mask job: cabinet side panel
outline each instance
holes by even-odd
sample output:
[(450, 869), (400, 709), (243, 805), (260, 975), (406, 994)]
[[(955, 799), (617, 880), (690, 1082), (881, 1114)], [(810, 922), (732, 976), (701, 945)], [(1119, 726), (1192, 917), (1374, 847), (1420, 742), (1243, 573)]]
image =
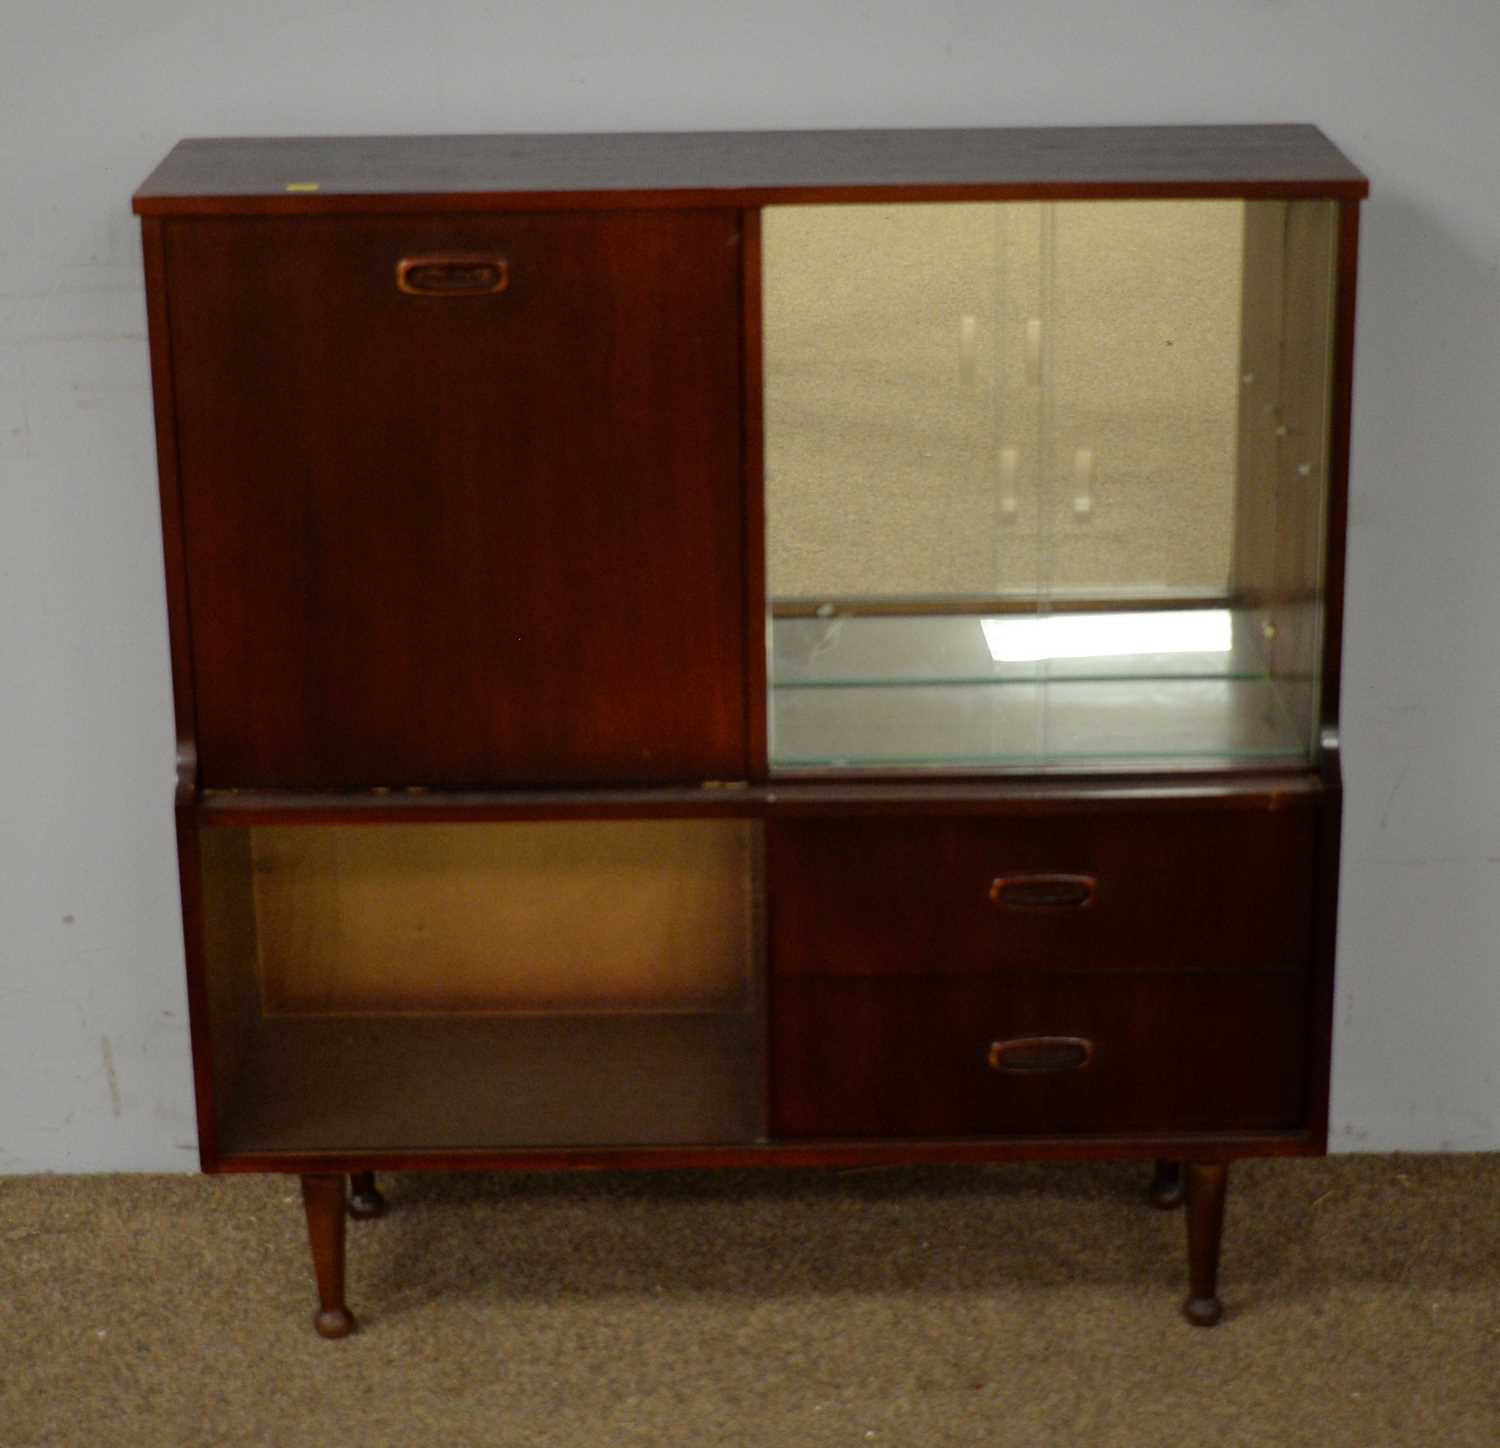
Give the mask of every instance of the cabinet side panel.
[(257, 935), (252, 892), (251, 859), (247, 832), (215, 830), (199, 834), (204, 881), (204, 924), (206, 953), (209, 964), (209, 1004), (216, 1093), (221, 1101), (228, 1100), (254, 1023), (258, 1018)]
[(260, 1014), (256, 931), (248, 834), (241, 830), (198, 829), (190, 807), (184, 812), (190, 844), (183, 857), (185, 910), (188, 920), (190, 1001), (193, 1014), (195, 1058), (204, 1099), (200, 1103), (200, 1131), (209, 1145), (205, 1164), (211, 1164), (220, 1123), (236, 1094)]
[(213, 1170), (218, 1163), (219, 1145), (216, 1118), (215, 1084), (211, 1067), (214, 1054), (209, 1024), (210, 1015), (205, 956), (203, 883), (199, 844), (201, 835), (190, 789), (180, 789), (174, 812), (182, 919), (199, 1159), (204, 1170)]
[(179, 782), (191, 787), (195, 782), (195, 731), (190, 629), (177, 440), (174, 379), (163, 221), (146, 217), (141, 224), (154, 409), (155, 435), (163, 539)]
[[(351, 786), (649, 782), (745, 774), (739, 225), (737, 212), (201, 220), (170, 222), (171, 324), (203, 779), (207, 785)], [(401, 290), (400, 263), (457, 255), (504, 267), (505, 287), (479, 295), (439, 290), (459, 274), (437, 262), (433, 295)]]
[(1338, 750), (1330, 750), (1323, 757), (1326, 790), (1319, 808), (1317, 869), (1313, 967), (1309, 999), (1310, 1016), (1307, 1124), (1319, 1151), (1326, 1151), (1328, 1138), (1335, 999), (1337, 927), (1342, 820), (1342, 782)]
[(1341, 682), (1342, 632), (1348, 500), (1360, 214), (1359, 201), (1345, 201), (1338, 207), (1337, 292), (1333, 330), (1333, 377), (1329, 424), (1329, 490), (1326, 531), (1325, 617), (1323, 635), (1323, 678), (1319, 712), (1321, 726), (1337, 731)]

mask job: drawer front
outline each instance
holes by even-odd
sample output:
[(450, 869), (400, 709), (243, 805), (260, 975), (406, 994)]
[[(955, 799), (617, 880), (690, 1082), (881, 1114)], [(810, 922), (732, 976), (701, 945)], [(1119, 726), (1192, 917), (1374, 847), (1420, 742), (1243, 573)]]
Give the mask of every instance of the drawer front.
[(1258, 973), (1223, 975), (1066, 975), (1027, 983), (956, 977), (919, 983), (903, 978), (777, 980), (773, 998), (772, 1131), (781, 1137), (1109, 1135), (1299, 1129), (1307, 1124), (1305, 980), (1294, 975)]
[(777, 821), (768, 831), (771, 966), (778, 976), (937, 976), (1060, 970), (1299, 970), (1309, 964), (1317, 816), (1312, 809), (1175, 810), (1157, 807), (1090, 815), (1012, 819), (959, 817), (849, 818)]
[(728, 211), (610, 213), (239, 218), (172, 221), (167, 230), (168, 288), (200, 763), (207, 785), (308, 787), (685, 781), (745, 776), (744, 500), (741, 467), (739, 215)]

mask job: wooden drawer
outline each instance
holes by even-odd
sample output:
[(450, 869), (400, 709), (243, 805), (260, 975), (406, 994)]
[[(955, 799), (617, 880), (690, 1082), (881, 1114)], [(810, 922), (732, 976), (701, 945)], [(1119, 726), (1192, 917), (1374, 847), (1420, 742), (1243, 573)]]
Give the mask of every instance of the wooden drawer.
[(1058, 970), (1301, 970), (1310, 961), (1317, 820), (1314, 809), (1175, 809), (1159, 805), (1102, 813), (1023, 818), (905, 817), (778, 820), (768, 830), (771, 968), (779, 976), (939, 976)]
[[(1109, 1135), (1295, 1129), (1307, 1124), (1307, 1048), (1304, 977), (1274, 973), (1201, 974), (1074, 974), (1017, 981), (954, 977), (922, 982), (898, 978), (778, 979), (773, 993), (772, 1131), (784, 1137)], [(1055, 1044), (1023, 1044), (1047, 1037)]]
[(650, 782), (745, 776), (744, 494), (740, 454), (740, 218), (734, 210), (174, 219), (165, 230), (169, 309), (199, 761), (207, 786), (325, 787)]

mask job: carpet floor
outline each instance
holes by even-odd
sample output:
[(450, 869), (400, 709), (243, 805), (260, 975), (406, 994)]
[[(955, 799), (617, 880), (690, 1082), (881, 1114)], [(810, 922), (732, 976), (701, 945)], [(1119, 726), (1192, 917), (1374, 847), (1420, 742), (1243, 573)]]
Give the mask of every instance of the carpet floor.
[(752, 1448), (1134, 1445), (1484, 1445), (1500, 1444), (1500, 1154), (1248, 1162), (1232, 1169), (1221, 1284), (1226, 1320), (1215, 1330), (1190, 1329), (1178, 1315), (1186, 1274), (1182, 1216), (1145, 1205), (1149, 1168), (1130, 1163), (856, 1171), (382, 1177), (389, 1214), (349, 1228), (349, 1301), (362, 1330), (338, 1343), (312, 1333), (313, 1284), (294, 1177), (52, 1176), (0, 1178), (0, 1445), (40, 1445), (526, 1445), (530, 1448), (721, 1444)]

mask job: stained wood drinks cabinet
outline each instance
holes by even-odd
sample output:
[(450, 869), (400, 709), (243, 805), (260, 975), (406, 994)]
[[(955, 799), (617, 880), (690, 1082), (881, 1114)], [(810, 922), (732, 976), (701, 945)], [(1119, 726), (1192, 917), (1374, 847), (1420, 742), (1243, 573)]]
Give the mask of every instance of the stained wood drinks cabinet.
[(1325, 1150), (1339, 826), (1339, 648), (1358, 210), (1365, 179), (1311, 126), (1091, 130), (183, 141), (134, 197), (144, 234), (179, 760), (177, 817), (202, 1166), (301, 1175), (326, 1337), (352, 1329), (343, 1294), (344, 1216), (378, 1212), (377, 1171), (1138, 1158), (1157, 1162), (1156, 1201), (1187, 1201), (1191, 1322), (1212, 1323), (1228, 1162)]

